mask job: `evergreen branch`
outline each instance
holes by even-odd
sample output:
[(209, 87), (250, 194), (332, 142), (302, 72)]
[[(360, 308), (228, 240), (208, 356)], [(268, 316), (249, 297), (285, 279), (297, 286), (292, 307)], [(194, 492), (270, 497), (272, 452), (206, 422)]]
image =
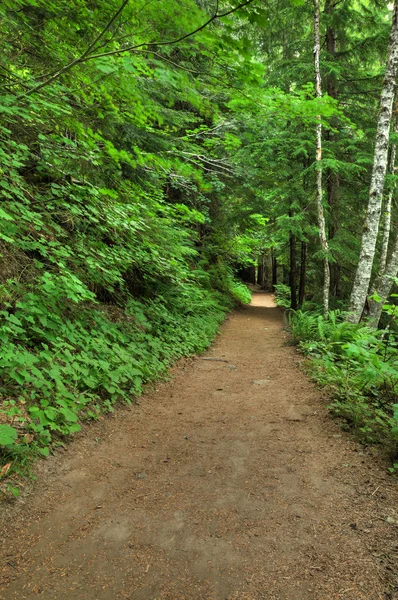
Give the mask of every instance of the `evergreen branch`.
[(120, 8), (116, 12), (107, 24), (92, 42), (80, 57), (75, 59), (56, 72), (47, 79), (25, 93), (21, 95), (23, 97), (31, 95), (51, 83), (76, 65), (84, 61), (89, 57), (91, 52), (99, 41), (109, 29), (127, 5), (130, 0), (124, 0)]
[(125, 52), (133, 51), (146, 46), (160, 46), (173, 45), (182, 41), (196, 34), (204, 29), (214, 21), (222, 18), (231, 14), (255, 1), (256, 0), (248, 0), (238, 5), (238, 6), (223, 13), (216, 12), (204, 23), (193, 31), (173, 40), (155, 42), (144, 42), (137, 45), (130, 46), (120, 49), (99, 54), (84, 58), (81, 62), (85, 62), (85, 61), (106, 56), (115, 55)]
[(84, 53), (59, 70), (47, 79), (18, 97), (24, 97), (32, 95), (54, 81), (77, 65), (90, 60), (107, 56), (118, 55), (125, 52), (130, 52), (148, 46), (163, 46), (176, 44), (194, 35), (209, 26), (213, 21), (225, 17), (250, 4), (256, 0), (246, 0), (237, 6), (223, 13), (218, 13), (218, 0), (215, 13), (204, 23), (196, 29), (173, 40), (153, 42), (146, 42), (112, 51), (96, 54), (90, 54), (98, 42), (108, 30), (130, 0), (124, 0), (122, 5), (105, 27), (88, 47)]

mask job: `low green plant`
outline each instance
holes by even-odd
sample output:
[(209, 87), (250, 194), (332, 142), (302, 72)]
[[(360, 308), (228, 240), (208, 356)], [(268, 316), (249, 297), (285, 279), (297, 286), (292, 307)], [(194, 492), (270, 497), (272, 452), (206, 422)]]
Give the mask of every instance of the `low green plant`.
[(251, 301), (251, 293), (247, 286), (241, 282), (238, 281), (231, 278), (228, 283), (229, 285), (229, 292), (234, 300), (239, 303), (244, 304), (249, 304)]
[(172, 285), (159, 285), (157, 298), (139, 300), (130, 297), (124, 309), (112, 310), (95, 304), (89, 292), (72, 278), (69, 288), (64, 279), (58, 280), (43, 273), (43, 285), (21, 297), (11, 309), (1, 311), (3, 326), (0, 332), (3, 346), (0, 358), (1, 390), (7, 397), (0, 409), (2, 420), (18, 424), (18, 429), (9, 424), (0, 424), (0, 456), (4, 461), (13, 460), (20, 464), (26, 459), (26, 453), (48, 455), (50, 449), (81, 429), (81, 422), (87, 418), (96, 419), (101, 412), (111, 411), (117, 401), (131, 403), (142, 391), (144, 383), (163, 375), (172, 361), (182, 356), (201, 352), (209, 345), (232, 302), (227, 295), (212, 289), (201, 288), (194, 277), (186, 281), (177, 281)]
[(337, 311), (330, 313), (327, 319), (321, 314), (297, 311), (288, 315), (293, 340), (310, 359), (308, 366), (309, 373), (321, 385), (327, 389), (331, 397), (330, 410), (335, 416), (343, 418), (348, 426), (353, 429), (357, 436), (364, 441), (391, 445), (394, 453), (398, 448), (398, 404), (396, 404), (398, 389), (398, 363), (397, 342), (392, 332), (384, 330), (375, 331), (364, 324), (352, 324), (344, 320), (344, 313)]
[(18, 435), (16, 429), (6, 424), (0, 424), (0, 447), (4, 447), (11, 446), (15, 443)]
[(291, 292), (290, 287), (284, 284), (274, 284), (275, 300), (276, 304), (281, 307), (286, 308), (290, 308), (291, 304)]

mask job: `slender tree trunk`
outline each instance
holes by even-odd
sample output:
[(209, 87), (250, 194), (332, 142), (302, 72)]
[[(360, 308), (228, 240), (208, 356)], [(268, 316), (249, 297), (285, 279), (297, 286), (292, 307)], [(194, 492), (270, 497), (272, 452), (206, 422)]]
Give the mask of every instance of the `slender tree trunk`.
[(257, 284), (261, 287), (262, 287), (264, 278), (263, 259), (263, 256), (261, 256), (258, 258), (257, 265)]
[[(329, 249), (326, 234), (326, 228), (323, 204), (322, 167), (322, 126), (321, 117), (318, 115), (318, 122), (316, 128), (316, 196), (317, 212), (320, 242), (324, 256), (323, 261), (323, 269), (324, 273), (323, 284), (323, 313), (327, 315), (329, 308), (330, 273), (328, 257)], [(322, 97), (320, 66), (320, 17), (319, 0), (314, 0), (314, 60), (316, 87), (316, 94), (318, 98)]]
[(373, 167), (369, 194), (369, 198), (366, 218), (363, 231), (360, 254), (350, 301), (350, 311), (349, 320), (357, 324), (361, 319), (368, 292), (377, 241), (388, 155), (389, 136), (398, 67), (398, 0), (395, 0), (393, 10), (392, 26), (387, 57), (386, 70), (381, 95), (375, 147)]
[(291, 292), (291, 308), (296, 311), (297, 307), (297, 303), (296, 280), (296, 238), (291, 232), (290, 237), (290, 274), (289, 281)]
[[(372, 294), (375, 293), (381, 298), (380, 303), (373, 300), (370, 302), (369, 315), (369, 324), (375, 328), (377, 327), (381, 316), (382, 308), (390, 293), (393, 283), (391, 278), (397, 276), (398, 268), (398, 233), (396, 237), (393, 250), (390, 259), (387, 264), (387, 258), (390, 239), (391, 223), (391, 210), (392, 202), (396, 186), (395, 181), (391, 186), (386, 201), (384, 212), (383, 235), (380, 261), (379, 274), (372, 288)], [(391, 147), (389, 170), (393, 175), (395, 171), (396, 149), (395, 142)], [(394, 124), (394, 133), (398, 133), (398, 119), (395, 115)]]
[(248, 267), (249, 273), (249, 282), (253, 284), (254, 286), (256, 283), (256, 268), (254, 265), (250, 265), (252, 266)]
[[(339, 174), (328, 168), (325, 173), (327, 202), (329, 210), (330, 220), (328, 235), (329, 241), (333, 240), (339, 229), (339, 195), (340, 181)], [(326, 47), (328, 60), (332, 62), (336, 61), (337, 45), (337, 35), (335, 25), (333, 19), (333, 14), (335, 6), (335, 0), (326, 0), (324, 11), (327, 19), (326, 38)], [(335, 262), (330, 262), (330, 294), (336, 297), (340, 292), (340, 266)], [(330, 69), (326, 78), (326, 90), (329, 97), (336, 99), (338, 98), (338, 89), (337, 80), (334, 69)], [(325, 136), (330, 143), (336, 142), (336, 131), (338, 124), (338, 120), (333, 117), (332, 122), (333, 128), (326, 130)]]
[[(392, 204), (393, 190), (390, 190), (387, 196), (384, 209), (384, 215), (382, 231), (382, 245), (381, 249), (379, 270), (382, 274), (384, 271), (386, 266), (389, 243), (390, 236), (391, 222), (391, 208)], [(395, 160), (396, 149), (395, 144), (391, 150), (391, 157)]]
[(306, 272), (307, 248), (307, 243), (302, 241), (301, 248), (301, 255), (300, 270), (299, 293), (298, 305), (301, 308), (304, 302), (305, 296)]
[(273, 290), (276, 284), (277, 286), (278, 280), (278, 266), (276, 254), (274, 249), (271, 249), (272, 265), (272, 286)]
[(290, 264), (289, 267), (288, 267), (284, 265), (282, 267), (282, 281), (285, 285), (289, 285), (290, 287)]
[[(391, 223), (391, 213), (392, 201), (395, 189), (395, 183), (393, 183), (389, 189), (384, 209), (383, 229), (381, 253), (380, 258), (379, 273), (382, 274), (386, 267), (387, 257), (390, 237)], [(394, 143), (391, 147), (389, 171), (393, 176), (395, 171), (396, 149), (396, 144)], [(394, 133), (398, 133), (398, 120), (395, 114), (394, 123)]]
[[(327, 200), (330, 214), (329, 241), (333, 240), (339, 229), (339, 206), (338, 204), (340, 180), (338, 174), (328, 169), (326, 176), (326, 180)], [(339, 264), (336, 262), (329, 263), (330, 273), (330, 294), (337, 298), (340, 294), (340, 281), (341, 277)]]
[(262, 265), (263, 275), (261, 288), (266, 291), (272, 291), (273, 287), (272, 286), (272, 256), (271, 252), (263, 253), (262, 261)]
[[(336, 59), (337, 43), (337, 36), (333, 20), (333, 12), (336, 4), (336, 0), (326, 0), (324, 11), (327, 17), (326, 40), (326, 48), (328, 53), (328, 57), (331, 61)], [(338, 98), (337, 80), (335, 72), (332, 68), (328, 74), (326, 80), (326, 87), (328, 95), (333, 98)]]
[(398, 235), (397, 235), (391, 256), (387, 262), (384, 272), (378, 279), (375, 284), (375, 291), (380, 298), (380, 302), (373, 301), (370, 306), (369, 315), (369, 324), (376, 329), (379, 323), (382, 311), (382, 307), (390, 294), (393, 283), (392, 278), (397, 276), (398, 270)]

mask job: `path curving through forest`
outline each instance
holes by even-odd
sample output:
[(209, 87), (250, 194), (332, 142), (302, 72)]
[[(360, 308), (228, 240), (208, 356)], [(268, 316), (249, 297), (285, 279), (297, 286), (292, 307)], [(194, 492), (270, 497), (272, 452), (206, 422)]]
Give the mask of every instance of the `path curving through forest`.
[(397, 484), (382, 471), (374, 458), (343, 433), (327, 414), (320, 394), (299, 369), (300, 356), (286, 344), (281, 311), (275, 307), (270, 294), (256, 293), (251, 306), (234, 313), (223, 326), (218, 340), (204, 356), (179, 362), (171, 381), (162, 383), (131, 409), (124, 409), (85, 430), (66, 451), (38, 465), (39, 480), (30, 495), (13, 507), (2, 506), (1, 600), (27, 599), (60, 600), (390, 600), (398, 598), (393, 571), (397, 564), (398, 500)]

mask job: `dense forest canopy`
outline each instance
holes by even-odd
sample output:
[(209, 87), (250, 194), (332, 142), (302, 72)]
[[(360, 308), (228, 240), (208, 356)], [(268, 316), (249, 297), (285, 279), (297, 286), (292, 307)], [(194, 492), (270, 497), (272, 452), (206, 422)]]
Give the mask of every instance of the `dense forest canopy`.
[[(376, 0), (249, 0), (244, 2), (196, 0), (3, 0), (0, 9), (0, 115), (0, 214), (1, 388), (0, 441), (5, 459), (11, 455), (23, 461), (33, 449), (43, 454), (81, 427), (77, 420), (96, 417), (120, 399), (131, 401), (145, 382), (161, 374), (176, 357), (203, 350), (213, 337), (226, 311), (236, 302), (249, 302), (250, 294), (238, 276), (277, 292), (281, 302), (290, 308), (325, 312), (300, 339), (312, 344), (321, 323), (330, 327), (329, 308), (334, 318), (352, 321), (334, 324), (346, 331), (367, 331), (367, 342), (359, 343), (357, 360), (378, 360), (384, 351), (391, 372), (380, 380), (373, 372), (366, 399), (390, 382), (384, 399), (388, 406), (381, 419), (391, 425), (396, 377), (393, 340), (386, 351), (384, 339), (375, 330), (398, 269), (395, 148), (398, 133), (394, 95), (398, 63), (397, 4)], [(393, 334), (394, 299), (383, 312), (381, 325)], [(324, 334), (311, 347), (327, 343)]]

